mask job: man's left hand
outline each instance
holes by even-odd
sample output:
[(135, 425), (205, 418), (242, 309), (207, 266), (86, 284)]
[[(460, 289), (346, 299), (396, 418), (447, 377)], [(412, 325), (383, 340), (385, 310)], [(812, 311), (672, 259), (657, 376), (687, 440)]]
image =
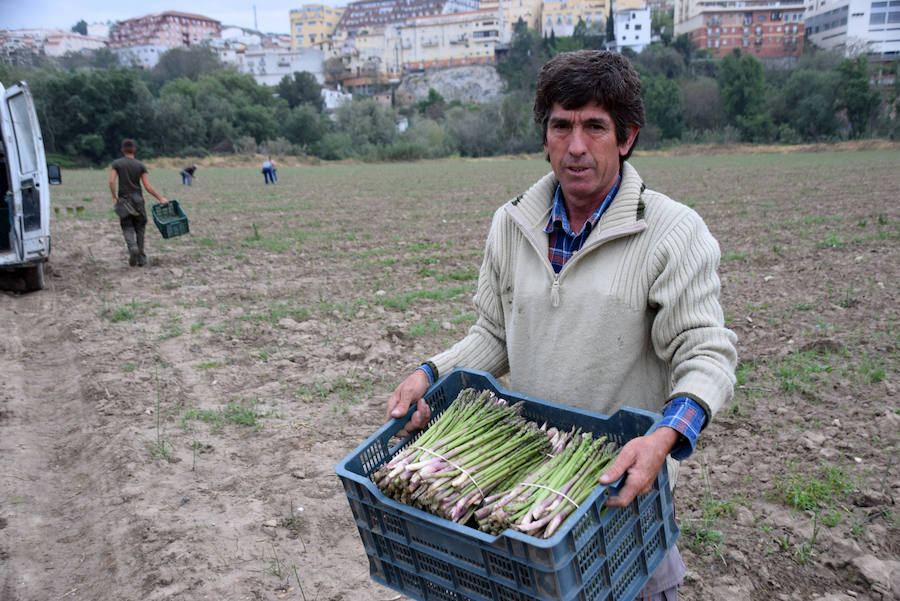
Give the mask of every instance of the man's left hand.
[(610, 484), (626, 474), (624, 485), (617, 496), (610, 496), (606, 501), (606, 506), (617, 507), (628, 506), (637, 495), (649, 492), (666, 457), (678, 440), (679, 433), (672, 428), (662, 427), (650, 434), (632, 439), (621, 448), (615, 461), (600, 477), (600, 483), (606, 485)]

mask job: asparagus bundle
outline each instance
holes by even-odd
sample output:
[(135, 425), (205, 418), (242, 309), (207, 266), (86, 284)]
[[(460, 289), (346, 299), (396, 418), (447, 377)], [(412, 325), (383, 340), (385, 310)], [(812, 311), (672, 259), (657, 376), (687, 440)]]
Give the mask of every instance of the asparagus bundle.
[(414, 441), (371, 475), (380, 490), (396, 500), (458, 523), (465, 523), (473, 518), (480, 529), (495, 534), (511, 527), (535, 536), (549, 538), (597, 485), (600, 475), (614, 458), (613, 445), (607, 445), (605, 437), (597, 439), (574, 428), (568, 432), (544, 425), (540, 427), (520, 416), (522, 403), (511, 405), (488, 390), (464, 389), (437, 420)]
[(522, 481), (509, 490), (495, 494), (486, 500), (483, 505), (475, 514), (480, 530), (496, 534), (510, 527), (537, 537), (550, 538), (565, 520), (590, 494), (598, 483), (600, 476), (614, 458), (613, 444), (606, 444), (606, 436), (596, 439), (589, 433), (573, 432), (568, 438), (562, 451), (545, 461)]
[(525, 473), (536, 467), (550, 450), (550, 441), (546, 432), (520, 416), (520, 404), (511, 406), (488, 390), (480, 392), (466, 388), (434, 423), (411, 444), (375, 472), (372, 477), (379, 489), (396, 500), (458, 523), (466, 523), (487, 495), (500, 488), (507, 488), (523, 478)]

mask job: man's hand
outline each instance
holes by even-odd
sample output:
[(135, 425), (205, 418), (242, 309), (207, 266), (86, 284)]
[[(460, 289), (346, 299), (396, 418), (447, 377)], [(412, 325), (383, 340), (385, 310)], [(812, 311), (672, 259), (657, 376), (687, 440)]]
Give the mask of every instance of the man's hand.
[(646, 436), (634, 438), (621, 448), (615, 461), (600, 477), (600, 483), (606, 485), (610, 484), (626, 473), (624, 485), (617, 496), (610, 496), (606, 501), (606, 506), (617, 507), (627, 506), (638, 494), (645, 494), (651, 490), (654, 481), (668, 454), (677, 442), (679, 434), (676, 430), (666, 427), (661, 428)]
[(170, 202), (168, 200), (162, 197), (160, 197), (159, 200), (160, 204), (162, 205), (166, 205)]
[(408, 422), (401, 431), (396, 434), (400, 437), (405, 437), (411, 432), (425, 427), (431, 416), (431, 411), (423, 397), (429, 386), (429, 378), (422, 370), (417, 369), (404, 380), (393, 392), (388, 402), (386, 420), (404, 417), (411, 404), (417, 404), (417, 408)]

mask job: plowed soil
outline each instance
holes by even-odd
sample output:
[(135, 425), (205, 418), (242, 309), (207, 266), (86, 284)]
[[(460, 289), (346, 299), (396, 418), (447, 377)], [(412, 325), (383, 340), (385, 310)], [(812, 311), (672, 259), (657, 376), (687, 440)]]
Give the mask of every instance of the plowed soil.
[[(370, 580), (365, 552), (334, 466), (382, 424), (389, 392), (423, 359), (459, 339), (474, 320), (471, 296), (492, 211), (550, 169), (540, 157), (497, 160), (377, 165), (300, 165), (279, 167), (277, 184), (265, 185), (257, 167), (200, 165), (193, 187), (182, 186), (173, 165), (151, 165), (150, 179), (161, 193), (178, 199), (189, 216), (190, 234), (163, 240), (151, 222), (147, 231), (148, 267), (130, 267), (102, 170), (63, 170), (64, 185), (53, 188), (52, 249), (44, 291), (0, 293), (0, 598), (6, 601), (221, 600), (389, 601), (407, 598)], [(712, 421), (680, 475), (676, 499), (681, 549), (689, 570), (682, 600), (900, 600), (900, 398), (897, 393), (900, 296), (900, 151), (889, 148), (788, 153), (639, 155), (633, 161), (649, 186), (689, 204), (703, 216), (722, 247), (723, 307), (738, 337), (741, 362), (735, 401)]]

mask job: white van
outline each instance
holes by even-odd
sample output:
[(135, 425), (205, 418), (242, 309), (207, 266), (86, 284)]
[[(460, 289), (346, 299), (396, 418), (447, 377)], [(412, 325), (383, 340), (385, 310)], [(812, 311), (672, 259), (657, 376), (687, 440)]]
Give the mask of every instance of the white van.
[(24, 291), (41, 290), (44, 286), (44, 263), (48, 260), (51, 248), (49, 184), (61, 183), (59, 166), (46, 164), (43, 142), (33, 100), (26, 82), (20, 82), (7, 89), (0, 83), (0, 126), (2, 130), (2, 143), (0, 147), (0, 270), (20, 275), (24, 282)]

